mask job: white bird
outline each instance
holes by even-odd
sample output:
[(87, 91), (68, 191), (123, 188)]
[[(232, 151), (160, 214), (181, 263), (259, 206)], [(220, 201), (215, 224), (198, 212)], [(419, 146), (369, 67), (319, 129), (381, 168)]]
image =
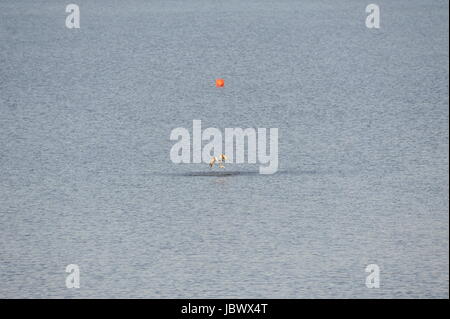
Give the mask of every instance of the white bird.
[(219, 156), (220, 160), (219, 168), (224, 168), (224, 167), (223, 163), (228, 159), (226, 155), (224, 154), (222, 154)]
[(220, 157), (221, 161), (225, 161), (229, 158), (224, 154), (221, 154)]
[(214, 165), (217, 160), (218, 162), (218, 158), (216, 157), (212, 157), (209, 164), (209, 165), (211, 169)]
[(218, 157), (212, 157), (209, 164), (210, 168), (212, 168), (215, 164), (217, 162), (219, 166), (219, 168), (223, 168), (226, 167), (222, 164), (229, 158), (224, 154), (222, 154)]

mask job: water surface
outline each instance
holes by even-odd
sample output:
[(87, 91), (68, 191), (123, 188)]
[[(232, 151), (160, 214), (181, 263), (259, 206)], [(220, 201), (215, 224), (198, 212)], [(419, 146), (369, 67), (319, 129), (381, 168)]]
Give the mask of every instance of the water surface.
[[(59, 1), (5, 1), (0, 2), (0, 298), (85, 298), (102, 297), (175, 298), (237, 297), (242, 298), (449, 298), (448, 95), (448, 1), (377, 1), (381, 9), (381, 29), (365, 28), (365, 5), (359, 1), (140, 1), (76, 1), (81, 10), (81, 29), (65, 29), (65, 4)], [(203, 127), (279, 127), (279, 173), (259, 176), (257, 164), (227, 165), (224, 171), (210, 171), (206, 164), (174, 165), (169, 158), (171, 129), (178, 127), (192, 128), (192, 120), (201, 119)], [(69, 263), (81, 266), (81, 289), (66, 289), (64, 269)], [(381, 288), (367, 289), (365, 267), (374, 263), (381, 267)], [(225, 78), (225, 88), (217, 89), (213, 83), (216, 78)]]

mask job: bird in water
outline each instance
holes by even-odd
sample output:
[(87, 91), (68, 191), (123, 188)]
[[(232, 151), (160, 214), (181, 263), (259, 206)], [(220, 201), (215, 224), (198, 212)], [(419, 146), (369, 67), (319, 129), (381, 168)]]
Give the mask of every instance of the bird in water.
[(217, 162), (219, 166), (219, 168), (224, 168), (226, 167), (222, 164), (229, 158), (224, 154), (222, 154), (218, 157), (220, 158), (214, 157), (212, 157), (209, 164), (210, 168), (212, 168), (215, 164)]
[(217, 160), (218, 162), (218, 158), (216, 157), (212, 157), (209, 164), (209, 165), (211, 169), (214, 165)]
[(219, 158), (220, 158), (219, 167), (219, 168), (223, 168), (226, 167), (222, 164), (228, 159), (227, 156), (225, 154), (221, 154)]

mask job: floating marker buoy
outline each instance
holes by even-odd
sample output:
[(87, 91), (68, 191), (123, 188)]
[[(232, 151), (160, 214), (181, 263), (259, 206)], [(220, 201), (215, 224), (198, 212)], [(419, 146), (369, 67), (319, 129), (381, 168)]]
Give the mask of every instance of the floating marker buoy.
[(216, 87), (224, 87), (224, 80), (222, 79), (216, 79)]

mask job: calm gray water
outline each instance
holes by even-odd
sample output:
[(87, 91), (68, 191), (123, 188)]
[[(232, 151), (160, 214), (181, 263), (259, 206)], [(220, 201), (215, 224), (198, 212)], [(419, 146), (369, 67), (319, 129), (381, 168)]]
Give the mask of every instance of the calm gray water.
[[(449, 298), (449, 170), (448, 1), (377, 1), (381, 9), (381, 29), (366, 29), (364, 1), (142, 1), (75, 1), (81, 9), (81, 29), (66, 29), (64, 1), (0, 1), (0, 298), (84, 298), (102, 297), (175, 298), (245, 297), (252, 298)], [(227, 165), (230, 176), (201, 176), (210, 169), (205, 164), (175, 165), (169, 159), (171, 129), (178, 127), (192, 128), (192, 119), (201, 119), (203, 127), (278, 127), (280, 132), (279, 173), (267, 176), (257, 174), (258, 164)], [(67, 289), (65, 266), (77, 263), (81, 272), (81, 289)], [(380, 289), (367, 289), (365, 266), (380, 265)], [(214, 78), (225, 78), (225, 88), (215, 88)]]

